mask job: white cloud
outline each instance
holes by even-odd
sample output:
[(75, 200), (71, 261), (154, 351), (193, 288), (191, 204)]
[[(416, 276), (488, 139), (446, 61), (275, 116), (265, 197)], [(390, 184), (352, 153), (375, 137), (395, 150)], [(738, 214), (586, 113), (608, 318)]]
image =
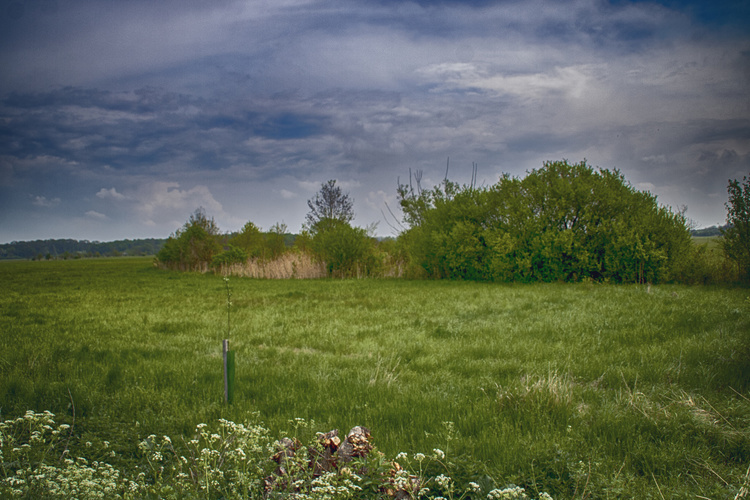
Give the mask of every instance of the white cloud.
[(108, 189), (102, 188), (99, 192), (95, 193), (98, 198), (105, 199), (110, 198), (116, 200), (124, 200), (128, 198), (126, 196), (116, 191), (115, 187)]
[(88, 217), (99, 220), (105, 220), (109, 218), (104, 214), (97, 212), (93, 210), (90, 210), (84, 213)]
[(143, 186), (134, 193), (132, 197), (136, 200), (135, 209), (144, 223), (156, 224), (160, 226), (166, 224), (173, 225), (175, 220), (186, 220), (193, 211), (200, 207), (204, 208), (209, 216), (222, 217), (226, 215), (221, 204), (214, 197), (209, 188), (204, 185), (197, 185), (189, 189), (180, 189), (180, 184), (176, 182), (157, 181)]
[(53, 207), (57, 205), (61, 202), (61, 198), (55, 198), (49, 199), (44, 196), (32, 196), (32, 204), (39, 207), (49, 208)]
[(287, 200), (296, 198), (297, 194), (286, 189), (280, 189), (279, 192), (282, 198)]

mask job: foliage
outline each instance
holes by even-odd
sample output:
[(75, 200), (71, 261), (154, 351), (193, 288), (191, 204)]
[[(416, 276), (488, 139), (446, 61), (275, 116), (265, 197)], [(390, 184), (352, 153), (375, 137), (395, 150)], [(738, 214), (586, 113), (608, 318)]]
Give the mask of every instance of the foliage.
[(313, 233), (317, 232), (319, 224), (329, 221), (336, 221), (349, 223), (354, 219), (353, 202), (348, 193), (344, 194), (339, 186), (336, 186), (336, 180), (330, 180), (326, 183), (323, 183), (320, 190), (313, 199), (308, 200), (308, 206), (310, 210), (306, 216), (306, 226)]
[(213, 257), (211, 264), (212, 267), (216, 268), (220, 268), (223, 266), (229, 266), (233, 264), (240, 264), (244, 263), (248, 260), (249, 256), (248, 252), (241, 248), (229, 245), (227, 249)]
[(252, 222), (248, 221), (243, 227), (240, 232), (230, 239), (230, 244), (245, 251), (249, 258), (257, 258), (263, 256), (264, 238), (259, 228)]
[(311, 247), (315, 255), (326, 264), (328, 274), (340, 277), (348, 277), (372, 274), (376, 272), (377, 261), (374, 252), (374, 245), (372, 240), (364, 229), (353, 227), (347, 222), (336, 219), (328, 219), (318, 222), (317, 228), (311, 242)]
[[(659, 488), (665, 498), (734, 498), (743, 484), (750, 461), (750, 300), (745, 288), (579, 283), (498, 284), (419, 280), (232, 280), (231, 339), (237, 358), (235, 402), (224, 406), (220, 355), (227, 319), (222, 297), (227, 286), (220, 275), (189, 273), (179, 274), (154, 268), (147, 257), (65, 261), (0, 263), (0, 329), (0, 397), (3, 420), (46, 409), (55, 414), (53, 430), (64, 424), (70, 425), (46, 460), (53, 467), (67, 445), (69, 456), (108, 464), (132, 481), (153, 486), (157, 478), (139, 444), (153, 434), (159, 447), (169, 435), (179, 455), (191, 459), (185, 444), (195, 437), (195, 423), (206, 422), (208, 434), (219, 434), (218, 419), (254, 423), (251, 413), (258, 410), (271, 437), (284, 437), (290, 417), (315, 420), (320, 431), (362, 425), (373, 430), (374, 444), (388, 457), (441, 448), (450, 460), (450, 475), (460, 492), (472, 481), (482, 486), (482, 494), (513, 483), (535, 498), (545, 490), (557, 498), (660, 498)], [(434, 462), (424, 477), (436, 477), (445, 472)], [(447, 440), (444, 422), (454, 421), (454, 439)]]
[(176, 231), (166, 242), (155, 258), (160, 264), (170, 267), (174, 267), (184, 270), (202, 270), (212, 262), (214, 258), (221, 250), (221, 246), (219, 242), (219, 229), (213, 218), (208, 217), (203, 208), (198, 208), (189, 218), (182, 228)]
[(710, 227), (701, 229), (697, 229), (691, 230), (691, 235), (694, 237), (712, 237), (721, 236), (723, 230), (727, 230), (728, 224), (720, 227), (715, 225)]
[[(192, 437), (177, 439), (151, 434), (138, 443), (139, 462), (133, 469), (118, 470), (107, 462), (84, 457), (68, 458), (64, 449), (61, 457), (50, 456), (49, 451), (59, 448), (62, 436), (73, 432), (67, 424), (56, 425), (53, 413), (27, 411), (23, 417), (0, 422), (0, 465), (3, 473), (0, 479), (0, 493), (5, 498), (156, 498), (167, 499), (200, 498), (210, 499), (287, 498), (318, 500), (357, 498), (413, 498), (461, 500), (465, 498), (512, 499), (530, 499), (524, 489), (515, 486), (484, 491), (476, 481), (459, 486), (450, 475), (450, 465), (443, 450), (435, 449), (430, 457), (418, 452), (411, 461), (406, 453), (399, 453), (395, 459), (388, 459), (378, 449), (371, 449), (366, 457), (358, 457), (348, 463), (333, 461), (332, 470), (318, 470), (323, 450), (318, 436), (304, 447), (297, 437), (273, 442), (266, 428), (257, 423), (238, 424), (222, 418), (212, 426), (202, 423), (196, 426)], [(107, 451), (110, 459), (117, 455), (109, 447), (114, 444), (104, 441), (93, 453)], [(432, 462), (440, 465), (441, 474), (429, 474)], [(539, 500), (553, 500), (545, 491), (539, 494)], [(306, 422), (298, 418), (293, 421), (297, 428)], [(89, 454), (94, 444), (87, 442)], [(289, 443), (293, 447), (285, 448), (281, 443)]]
[(142, 256), (155, 255), (163, 245), (166, 239), (148, 239), (120, 240), (108, 242), (102, 242), (83, 240), (61, 239), (53, 240), (40, 240), (20, 242), (14, 242), (0, 245), (0, 259), (14, 259), (47, 260), (61, 258), (65, 255), (74, 258), (90, 258), (94, 257), (127, 255), (128, 256)]
[(217, 236), (221, 233), (213, 218), (207, 215), (203, 207), (198, 207), (190, 216), (184, 227), (184, 229), (191, 227), (201, 227), (209, 236)]
[(729, 196), (726, 206), (727, 212), (727, 229), (722, 231), (724, 250), (728, 258), (735, 262), (739, 270), (739, 275), (744, 282), (750, 283), (750, 179), (744, 176), (742, 184), (737, 180), (730, 180), (727, 188)]
[(578, 281), (586, 279), (644, 283), (666, 281), (672, 278), (680, 261), (690, 249), (690, 235), (684, 216), (658, 205), (655, 196), (633, 189), (617, 171), (595, 170), (584, 162), (572, 165), (563, 161), (545, 163), (542, 169), (532, 171), (523, 179), (513, 178), (506, 174), (493, 186), (487, 188), (461, 187), (447, 180), (430, 191), (414, 190), (404, 184), (398, 188), (405, 221), (412, 226), (402, 236), (412, 261), (422, 267), (429, 277), (478, 280), (515, 281)]
[(266, 235), (266, 247), (268, 251), (267, 257), (271, 259), (277, 258), (283, 254), (286, 249), (285, 235), (287, 232), (287, 226), (282, 223), (276, 223), (271, 227), (269, 232)]

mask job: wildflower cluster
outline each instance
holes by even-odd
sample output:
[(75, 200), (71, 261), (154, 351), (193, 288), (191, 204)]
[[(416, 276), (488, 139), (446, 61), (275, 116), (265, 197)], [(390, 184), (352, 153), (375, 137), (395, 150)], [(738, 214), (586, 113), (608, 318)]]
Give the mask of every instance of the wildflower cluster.
[[(455, 465), (448, 460), (446, 452), (441, 449), (434, 448), (431, 454), (417, 453), (410, 457), (407, 453), (402, 452), (397, 455), (393, 463), (396, 472), (392, 481), (392, 490), (386, 492), (392, 497), (413, 499), (422, 498), (437, 500), (459, 500), (468, 499), (509, 500), (513, 499), (526, 500), (531, 500), (523, 488), (512, 485), (504, 489), (493, 489), (489, 491), (477, 482), (471, 481), (464, 484), (458, 484), (450, 474)], [(458, 433), (453, 422), (444, 422), (446, 443), (449, 447), (452, 441), (457, 438)], [(552, 500), (551, 496), (542, 491), (538, 500)]]
[[(453, 500), (468, 499), (529, 499), (523, 488), (513, 486), (487, 492), (477, 483), (458, 484), (450, 475), (450, 465), (443, 450), (435, 448), (430, 455), (400, 453), (393, 461), (372, 446), (368, 428), (356, 426), (341, 440), (337, 430), (316, 434), (307, 446), (297, 437), (272, 441), (264, 427), (251, 424), (239, 424), (223, 419), (212, 425), (198, 424), (191, 439), (150, 435), (139, 442), (140, 463), (130, 470), (118, 470), (110, 464), (90, 457), (111, 457), (113, 452), (107, 441), (81, 442), (89, 458), (71, 456), (68, 446), (74, 430), (66, 424), (57, 425), (51, 412), (36, 413), (30, 410), (24, 416), (0, 422), (0, 498), (102, 498), (125, 499), (156, 498), (204, 498), (208, 499), (287, 498), (302, 500), (364, 499), (375, 498)], [(292, 423), (297, 432), (315, 424), (296, 418)], [(553, 500), (545, 492), (538, 500)]]
[[(530, 500), (530, 497), (526, 494), (525, 489), (514, 485), (501, 489), (492, 489), (487, 496), (488, 500)], [(552, 498), (547, 492), (542, 492), (539, 496), (538, 500), (552, 500)]]
[[(73, 432), (69, 424), (55, 424), (53, 413), (46, 411), (39, 413), (29, 410), (24, 416), (0, 422), (0, 497), (51, 498), (138, 498), (142, 487), (126, 478), (109, 464), (81, 457), (71, 458), (67, 445)], [(94, 446), (87, 442), (88, 448)]]
[(238, 424), (221, 418), (216, 427), (210, 427), (204, 423), (197, 424), (192, 440), (182, 439), (182, 445), (176, 449), (170, 437), (150, 435), (138, 445), (147, 463), (148, 474), (144, 473), (150, 483), (149, 492), (162, 496), (173, 494), (178, 498), (198, 494), (202, 497), (245, 498), (259, 489), (259, 478), (263, 476), (268, 441), (267, 430), (260, 425)]

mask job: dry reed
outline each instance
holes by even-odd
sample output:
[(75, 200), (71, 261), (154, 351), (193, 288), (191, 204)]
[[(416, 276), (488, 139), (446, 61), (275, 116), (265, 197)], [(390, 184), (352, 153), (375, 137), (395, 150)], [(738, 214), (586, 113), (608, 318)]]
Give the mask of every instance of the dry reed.
[(301, 252), (287, 252), (273, 260), (254, 258), (244, 262), (222, 267), (220, 273), (225, 276), (234, 276), (267, 279), (305, 279), (322, 278), (327, 276), (325, 263), (316, 261), (311, 255)]

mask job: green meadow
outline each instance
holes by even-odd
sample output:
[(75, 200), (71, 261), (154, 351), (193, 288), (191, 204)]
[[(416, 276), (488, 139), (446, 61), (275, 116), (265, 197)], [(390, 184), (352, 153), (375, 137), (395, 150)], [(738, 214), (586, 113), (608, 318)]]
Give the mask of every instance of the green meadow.
[[(57, 421), (75, 425), (70, 449), (85, 454), (85, 443), (108, 441), (117, 453), (111, 464), (122, 469), (138, 468), (143, 459), (137, 444), (150, 434), (191, 437), (197, 423), (258, 418), (277, 439), (292, 431), (295, 417), (311, 422), (309, 432), (365, 426), (371, 430), (373, 444), (388, 456), (442, 449), (453, 462), (456, 481), (476, 481), (484, 490), (514, 483), (536, 498), (543, 490), (557, 498), (742, 498), (740, 490), (750, 479), (750, 291), (743, 288), (585, 284), (495, 284), (451, 281), (367, 280), (263, 280), (232, 278), (229, 332), (225, 283), (219, 275), (160, 271), (146, 257), (90, 260), (0, 263), (0, 420), (16, 418), (28, 410), (54, 412)], [(221, 339), (228, 338), (237, 358), (235, 400), (229, 407), (223, 403)]]

